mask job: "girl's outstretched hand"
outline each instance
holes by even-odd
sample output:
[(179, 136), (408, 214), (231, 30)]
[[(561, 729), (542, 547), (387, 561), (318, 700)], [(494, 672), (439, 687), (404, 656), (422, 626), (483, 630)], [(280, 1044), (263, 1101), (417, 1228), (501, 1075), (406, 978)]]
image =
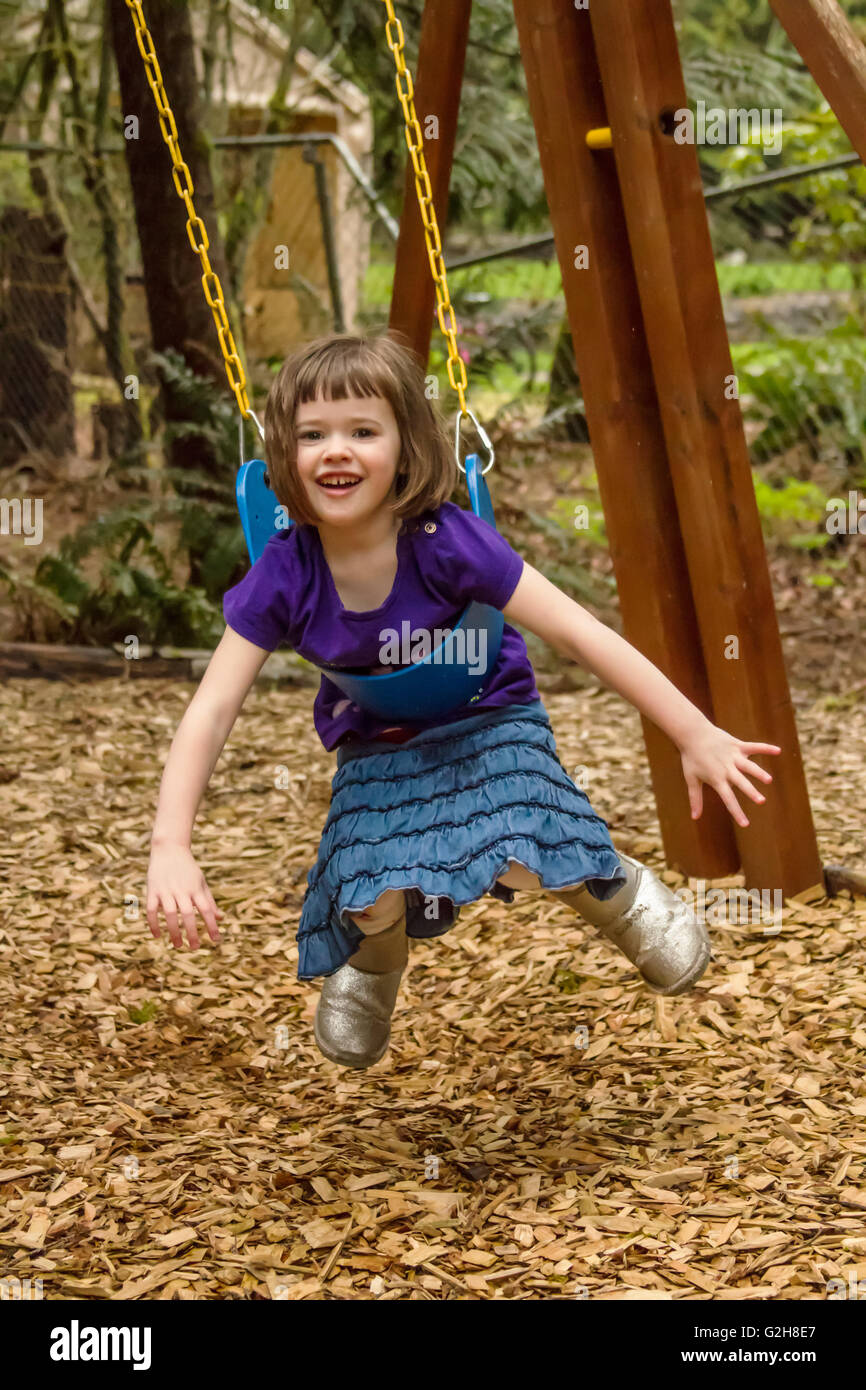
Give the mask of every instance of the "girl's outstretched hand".
[(177, 920), (180, 916), (191, 949), (198, 949), (200, 944), (195, 909), (201, 914), (212, 942), (220, 942), (217, 920), (225, 914), (217, 908), (203, 873), (190, 850), (181, 844), (164, 843), (152, 846), (147, 879), (146, 914), (151, 933), (158, 939), (161, 935), (159, 908), (163, 910), (169, 935), (174, 947), (183, 947), (183, 934)]
[(700, 818), (703, 806), (702, 781), (714, 788), (737, 823), (744, 828), (750, 824), (737, 800), (733, 788), (738, 788), (759, 804), (766, 800), (744, 774), (748, 772), (765, 783), (773, 782), (771, 774), (749, 759), (752, 754), (781, 754), (780, 746), (740, 740), (708, 722), (705, 727), (681, 746), (682, 764), (689, 795), (692, 819)]

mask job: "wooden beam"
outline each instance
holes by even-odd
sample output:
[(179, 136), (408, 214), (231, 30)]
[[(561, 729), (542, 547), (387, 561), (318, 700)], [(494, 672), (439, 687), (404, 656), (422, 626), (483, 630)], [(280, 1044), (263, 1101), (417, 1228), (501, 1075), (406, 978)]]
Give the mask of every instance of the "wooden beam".
[[(32, 678), (62, 680), (69, 684), (104, 678), (118, 679), (171, 678), (182, 680), (200, 680), (213, 655), (213, 650), (142, 645), (137, 659), (127, 659), (119, 642), (116, 649), (52, 644), (0, 642), (0, 680)], [(321, 680), (320, 673), (291, 649), (271, 652), (256, 678), (260, 682), (275, 681), (318, 688)]]
[[(587, 131), (608, 125), (588, 14), (558, 0), (513, 0), (519, 38), (547, 196), (617, 584), (625, 636), (711, 718), (713, 714), (666, 453), (666, 449), (615, 168), (610, 151), (591, 152), (586, 143)], [(730, 816), (713, 793), (707, 794), (701, 820), (691, 820), (679, 751), (656, 726), (644, 718), (643, 729), (667, 862), (687, 874), (712, 878), (735, 872), (740, 862)], [(593, 752), (590, 738), (583, 757), (591, 763)]]
[[(424, 150), (440, 234), (444, 249), (448, 199), (472, 0), (426, 0), (422, 17), (414, 100), (424, 142)], [(392, 292), (389, 326), (404, 333), (425, 364), (428, 358), (434, 319), (435, 293), (417, 199), (413, 165), (407, 151), (406, 179)], [(438, 128), (435, 138), (427, 138), (424, 121), (435, 116)], [(402, 108), (394, 91), (395, 117), (403, 125)]]
[(734, 826), (748, 887), (781, 889), (787, 898), (823, 881), (792, 706), (715, 266), (696, 148), (673, 139), (669, 115), (687, 105), (670, 0), (592, 0), (590, 16), (613, 138), (613, 148), (665, 436), (672, 480), (716, 722), (738, 738), (779, 744), (784, 753), (761, 760), (774, 774), (762, 806), (738, 794), (751, 823), (747, 830)]
[(770, 0), (771, 7), (820, 88), (861, 159), (866, 163), (866, 47), (857, 36), (837, 0)]

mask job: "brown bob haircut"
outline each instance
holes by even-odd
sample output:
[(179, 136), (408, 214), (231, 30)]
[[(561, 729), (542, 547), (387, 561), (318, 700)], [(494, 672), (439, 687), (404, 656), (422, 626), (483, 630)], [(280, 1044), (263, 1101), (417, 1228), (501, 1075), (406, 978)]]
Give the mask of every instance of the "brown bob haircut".
[(272, 384), (265, 410), (266, 459), (271, 486), (279, 503), (287, 508), (290, 519), (299, 524), (318, 525), (319, 519), (311, 508), (296, 468), (296, 414), (298, 406), (321, 397), (326, 400), (377, 396), (387, 400), (395, 415), (401, 443), (391, 511), (403, 519), (435, 509), (449, 497), (457, 482), (457, 466), (441, 420), (426, 395), (423, 368), (410, 347), (393, 331), (371, 337), (335, 333), (309, 342), (286, 359)]

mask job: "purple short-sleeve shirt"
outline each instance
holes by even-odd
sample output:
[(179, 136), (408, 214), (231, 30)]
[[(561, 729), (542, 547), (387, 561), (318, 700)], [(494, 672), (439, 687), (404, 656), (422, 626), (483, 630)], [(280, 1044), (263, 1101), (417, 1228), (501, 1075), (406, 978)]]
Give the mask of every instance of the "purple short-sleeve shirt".
[[(258, 647), (271, 651), (286, 643), (311, 663), (349, 668), (378, 667), (385, 630), (402, 631), (402, 622), (430, 631), (454, 627), (468, 603), (476, 600), (502, 610), (512, 597), (523, 568), (523, 559), (491, 524), (449, 501), (402, 524), (397, 540), (398, 569), (390, 595), (378, 608), (364, 612), (347, 610), (340, 601), (315, 526), (295, 525), (273, 536), (247, 575), (224, 595), (223, 612), (227, 625)], [(479, 696), (470, 704), (437, 719), (401, 723), (401, 727), (413, 732), (458, 720), (485, 709), (540, 699), (523, 637), (506, 622), (498, 658)], [(314, 708), (314, 725), (325, 748), (331, 750), (348, 735), (371, 740), (396, 726), (357, 707), (324, 674)]]

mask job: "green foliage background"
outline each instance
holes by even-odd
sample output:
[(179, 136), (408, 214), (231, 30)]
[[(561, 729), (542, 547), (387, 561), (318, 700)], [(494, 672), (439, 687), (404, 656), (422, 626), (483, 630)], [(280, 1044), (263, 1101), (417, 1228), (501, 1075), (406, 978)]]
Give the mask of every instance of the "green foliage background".
[[(756, 495), (768, 538), (820, 559), (827, 543), (821, 498), (866, 485), (866, 219), (866, 171), (858, 166), (708, 204), (721, 288), (726, 300), (766, 300), (751, 338), (732, 345), (755, 468)], [(218, 460), (216, 477), (156, 470), (144, 451), (123, 461), (130, 496), (118, 510), (85, 525), (29, 576), (0, 565), (0, 574), (25, 616), (40, 614), (63, 640), (118, 641), (133, 627), (147, 641), (210, 646), (222, 628), (220, 597), (248, 563), (232, 494), (238, 451), (232, 396), (186, 375), (184, 364), (168, 357), (160, 364), (187, 393), (190, 432), (210, 441)], [(720, 190), (783, 167), (811, 165), (850, 152), (850, 143), (764, 0), (673, 0), (689, 103), (783, 111), (784, 141), (778, 157), (753, 144), (699, 149), (705, 187)], [(474, 0), (448, 216), (449, 244), (457, 250), (548, 233), (549, 220), (510, 0)], [(514, 259), (453, 273), (451, 287), (473, 383), (488, 421), (508, 422), (548, 410), (551, 371), (564, 317), (558, 264)], [(286, 28), (291, 54), (302, 46), (368, 95), (373, 115), (374, 185), (396, 217), (402, 203), (406, 150), (381, 0), (296, 0), (289, 10), (275, 11), (272, 0), (252, 0), (263, 17)], [(221, 224), (236, 293), (246, 249), (265, 208), (271, 154), (240, 165), (215, 152)], [(13, 39), (22, 13), (42, 13), (41, 0), (0, 1), (0, 127), (28, 101), (25, 75), (60, 63), (57, 52), (19, 55)], [(209, 4), (202, 120), (211, 136), (224, 128), (219, 79), (233, 52), (232, 7)], [(75, 27), (81, 100), (94, 129), (105, 93), (99, 84), (104, 8), (94, 0)], [(543, 521), (556, 551), (551, 562), (564, 586), (585, 597), (594, 593), (580, 562), (568, 561), (555, 533), (569, 532), (569, 556), (575, 555), (572, 497), (560, 499)], [(365, 285), (364, 321), (380, 325), (386, 316), (394, 247), (376, 219), (372, 220), (373, 262)], [(819, 294), (841, 307), (832, 323), (807, 336), (788, 329), (780, 309), (786, 297)], [(73, 160), (63, 163), (62, 196), (70, 213), (70, 235), (91, 214), (87, 177)], [(0, 158), (0, 202), (35, 205), (24, 155)], [(103, 270), (97, 237), (74, 243), (82, 275), (99, 297)], [(592, 495), (589, 526), (576, 547), (583, 560), (607, 542), (596, 493)], [(399, 3), (410, 66), (415, 69), (422, 3)], [(843, 8), (859, 34), (866, 39), (866, 0), (849, 0)], [(196, 586), (183, 582), (184, 554), (206, 552)], [(441, 345), (435, 335), (431, 365), (448, 397)], [(267, 128), (279, 128), (285, 89), (278, 83)], [(568, 418), (579, 426), (584, 405), (575, 380)], [(58, 94), (64, 127), (77, 118), (67, 90)], [(266, 390), (275, 361), (259, 370), (258, 389)], [(153, 429), (164, 444), (170, 432), (156, 421)], [(122, 202), (122, 172), (111, 173)], [(116, 113), (106, 133), (119, 136)]]

